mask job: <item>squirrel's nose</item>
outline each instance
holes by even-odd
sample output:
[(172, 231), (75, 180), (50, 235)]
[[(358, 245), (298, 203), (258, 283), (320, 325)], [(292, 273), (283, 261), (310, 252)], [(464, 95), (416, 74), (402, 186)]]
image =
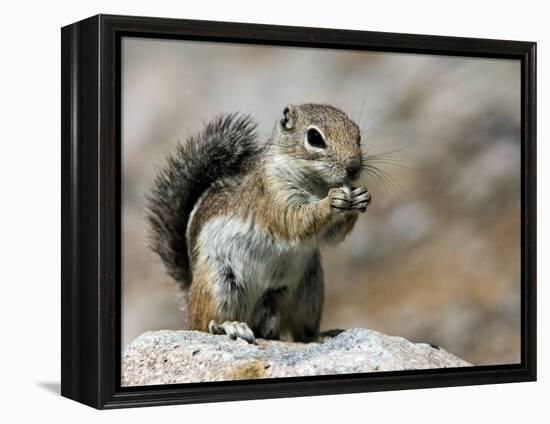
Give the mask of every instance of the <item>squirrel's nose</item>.
[(359, 175), (359, 173), (361, 169), (361, 164), (359, 160), (357, 159), (352, 159), (347, 163), (346, 168), (346, 172), (348, 176), (352, 179), (356, 179)]

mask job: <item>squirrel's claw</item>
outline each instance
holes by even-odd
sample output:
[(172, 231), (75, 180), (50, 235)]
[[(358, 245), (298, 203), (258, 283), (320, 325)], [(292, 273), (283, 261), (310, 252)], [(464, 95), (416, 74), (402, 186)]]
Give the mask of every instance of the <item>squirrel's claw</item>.
[(372, 196), (365, 187), (359, 187), (352, 190), (351, 195), (351, 209), (355, 209), (361, 212), (365, 212), (367, 208), (371, 201)]
[(338, 213), (348, 211), (350, 208), (351, 196), (351, 192), (349, 188), (345, 187), (339, 187), (330, 189), (328, 194), (330, 207), (332, 208), (332, 210)]
[(247, 323), (243, 322), (233, 321), (224, 321), (221, 325), (217, 324), (215, 320), (211, 320), (208, 325), (208, 329), (211, 334), (225, 335), (229, 336), (232, 340), (236, 340), (238, 338), (242, 339), (251, 344), (255, 344), (255, 339), (253, 331), (250, 328)]

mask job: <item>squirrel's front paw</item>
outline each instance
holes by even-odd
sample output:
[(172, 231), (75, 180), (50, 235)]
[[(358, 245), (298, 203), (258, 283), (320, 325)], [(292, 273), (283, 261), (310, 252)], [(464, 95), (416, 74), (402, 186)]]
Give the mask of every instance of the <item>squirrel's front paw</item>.
[(348, 187), (344, 187), (331, 188), (328, 193), (328, 197), (330, 206), (333, 211), (337, 213), (341, 213), (349, 211), (351, 207), (351, 191)]
[(215, 320), (211, 320), (208, 325), (208, 329), (211, 334), (218, 334), (230, 336), (229, 337), (234, 340), (239, 338), (244, 340), (251, 344), (255, 344), (255, 339), (253, 331), (250, 328), (247, 323), (243, 322), (233, 321), (224, 321), (221, 325), (217, 324)]
[(365, 187), (358, 187), (351, 190), (351, 209), (356, 210), (361, 212), (365, 212), (367, 208), (371, 201), (372, 196)]
[(341, 213), (351, 211), (365, 212), (371, 200), (371, 195), (365, 187), (359, 187), (351, 189), (345, 186), (331, 189), (328, 194), (330, 205), (333, 211)]

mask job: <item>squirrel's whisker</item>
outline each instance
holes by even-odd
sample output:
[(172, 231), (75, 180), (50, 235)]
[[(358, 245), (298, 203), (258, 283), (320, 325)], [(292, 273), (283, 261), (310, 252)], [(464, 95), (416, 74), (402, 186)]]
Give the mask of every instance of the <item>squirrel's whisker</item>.
[(378, 177), (382, 181), (383, 181), (390, 187), (394, 190), (399, 189), (408, 194), (407, 190), (402, 187), (402, 185), (397, 182), (388, 172), (381, 168), (374, 165), (367, 163), (363, 163), (363, 169), (365, 169), (368, 175), (369, 173), (374, 176)]

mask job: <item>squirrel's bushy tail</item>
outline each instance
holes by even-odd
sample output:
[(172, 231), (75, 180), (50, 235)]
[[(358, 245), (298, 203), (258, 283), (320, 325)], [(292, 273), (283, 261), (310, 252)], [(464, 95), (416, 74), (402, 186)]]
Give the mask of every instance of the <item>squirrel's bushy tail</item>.
[(159, 255), (169, 274), (185, 289), (190, 284), (192, 276), (187, 249), (186, 230), (190, 214), (195, 204), (201, 195), (213, 182), (222, 178), (244, 174), (258, 159), (264, 147), (257, 142), (256, 125), (250, 116), (244, 116), (237, 114), (225, 114), (219, 116), (207, 124), (202, 132), (177, 145), (175, 151), (168, 156), (147, 197), (148, 220), (151, 228), (150, 247)]

